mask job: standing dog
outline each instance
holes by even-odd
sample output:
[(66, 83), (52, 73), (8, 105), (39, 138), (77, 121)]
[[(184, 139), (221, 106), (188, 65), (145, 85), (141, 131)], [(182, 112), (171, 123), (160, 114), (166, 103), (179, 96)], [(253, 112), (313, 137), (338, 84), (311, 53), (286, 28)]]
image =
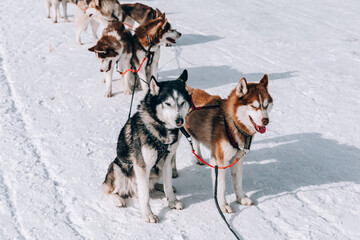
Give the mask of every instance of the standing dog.
[(183, 209), (182, 203), (176, 199), (172, 186), (171, 169), (171, 159), (175, 154), (181, 135), (179, 129), (183, 126), (185, 117), (190, 107), (190, 96), (186, 90), (187, 72), (185, 69), (182, 74), (177, 80), (157, 83), (153, 77), (150, 83), (150, 87), (145, 97), (138, 107), (139, 111), (130, 118), (122, 129), (118, 138), (117, 151), (117, 155), (114, 161), (110, 165), (104, 182), (102, 186), (103, 191), (113, 202), (118, 207), (125, 207), (125, 202), (124, 198), (128, 196), (137, 196), (139, 200), (142, 214), (145, 221), (152, 223), (158, 222), (158, 218), (152, 211), (149, 204), (149, 191), (153, 189), (154, 185), (162, 175), (164, 188), (169, 207), (179, 210)]
[[(102, 36), (96, 44), (96, 45), (88, 49), (90, 51), (95, 53), (101, 61), (100, 67), (100, 71), (105, 73), (104, 81), (106, 84), (106, 90), (105, 97), (112, 97), (112, 77), (114, 69), (118, 61), (120, 69), (131, 69), (131, 59), (133, 55), (133, 42), (132, 36), (129, 30), (125, 30), (124, 24), (116, 20), (114, 21), (110, 21), (108, 27), (104, 29)], [(125, 76), (125, 81), (128, 84), (131, 84), (133, 75), (128, 72)]]
[[(151, 20), (156, 19), (162, 16), (162, 12), (158, 9), (154, 9), (144, 4), (139, 3), (129, 4), (131, 3), (127, 4), (121, 4), (122, 9), (123, 13), (122, 17), (122, 21), (126, 23), (127, 25), (134, 26), (135, 22), (136, 22), (140, 25), (141, 25), (150, 21)], [(167, 43), (164, 44), (167, 46), (171, 46), (171, 44), (175, 44), (177, 39), (180, 38), (181, 34), (175, 29), (168, 30), (174, 32), (173, 37), (169, 38)]]
[[(158, 77), (158, 63), (160, 56), (160, 46), (165, 43), (174, 43), (176, 39), (180, 37), (180, 33), (173, 31), (170, 24), (165, 17), (165, 12), (161, 16), (155, 19), (151, 20), (135, 29), (134, 40), (134, 52), (132, 60), (132, 65), (136, 68), (134, 69), (139, 69), (142, 60), (146, 57), (144, 64), (139, 70), (138, 75), (141, 80), (141, 86), (145, 94), (148, 88), (148, 82), (150, 81), (150, 77), (153, 76)], [(125, 83), (125, 87), (129, 86), (129, 83)], [(150, 45), (150, 50), (148, 56), (147, 53), (149, 49)]]
[(80, 0), (75, 4), (77, 5), (75, 15), (76, 35), (76, 42), (80, 45), (82, 44), (81, 39), (81, 33), (86, 31), (88, 27), (89, 23), (91, 25), (94, 38), (98, 39), (97, 35), (97, 31), (100, 24), (94, 17), (90, 17), (86, 14), (86, 10), (87, 10), (91, 1), (92, 0)]
[(62, 5), (64, 14), (65, 22), (69, 22), (67, 14), (67, 4), (68, 0), (45, 0), (45, 1), (47, 8), (47, 18), (50, 18), (50, 9), (52, 6), (53, 12), (53, 18), (54, 18), (53, 22), (56, 23), (57, 23), (57, 19), (58, 17), (61, 18), (60, 12), (59, 9), (60, 2), (62, 2)]
[[(201, 156), (199, 145), (201, 143), (211, 150), (211, 164), (221, 167), (228, 165), (234, 162), (236, 158), (240, 158), (238, 162), (230, 168), (233, 186), (237, 201), (244, 205), (251, 205), (252, 201), (243, 192), (242, 184), (243, 162), (244, 150), (250, 147), (252, 137), (256, 132), (265, 133), (267, 124), (269, 123), (268, 112), (271, 110), (273, 101), (267, 89), (268, 81), (268, 76), (265, 74), (259, 83), (247, 83), (245, 78), (241, 79), (234, 90), (230, 94), (227, 99), (222, 99), (218, 96), (209, 95), (204, 90), (188, 88), (189, 92), (192, 97), (193, 104), (198, 107), (212, 105), (218, 105), (218, 108), (197, 110), (190, 112), (187, 117), (185, 127), (193, 138), (194, 142), (195, 151), (197, 155)], [(223, 212), (232, 213), (233, 209), (228, 204), (225, 198), (225, 169), (219, 169), (218, 200), (220, 207)], [(212, 176), (214, 184), (214, 171), (212, 168)]]

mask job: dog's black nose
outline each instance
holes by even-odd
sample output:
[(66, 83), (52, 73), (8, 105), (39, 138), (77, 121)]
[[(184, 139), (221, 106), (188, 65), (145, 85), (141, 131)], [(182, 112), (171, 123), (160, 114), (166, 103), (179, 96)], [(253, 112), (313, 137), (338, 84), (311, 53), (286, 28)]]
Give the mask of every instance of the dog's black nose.
[(269, 119), (267, 118), (263, 118), (262, 120), (262, 124), (265, 125), (267, 125), (269, 123)]
[(179, 36), (180, 38), (182, 34), (179, 32)]
[(177, 118), (176, 120), (176, 124), (179, 126), (182, 126), (184, 122), (183, 118), (179, 117), (181, 118)]

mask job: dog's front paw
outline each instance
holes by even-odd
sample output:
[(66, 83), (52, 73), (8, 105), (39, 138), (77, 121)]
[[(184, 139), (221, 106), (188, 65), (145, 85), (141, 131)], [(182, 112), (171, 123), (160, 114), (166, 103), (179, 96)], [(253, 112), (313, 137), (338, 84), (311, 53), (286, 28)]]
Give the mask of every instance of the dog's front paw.
[(153, 214), (149, 214), (149, 215), (144, 216), (144, 220), (149, 223), (157, 223), (159, 221), (157, 216)]
[(169, 202), (169, 206), (171, 209), (182, 210), (184, 208), (182, 203), (180, 201), (176, 200), (177, 201)]
[(109, 196), (111, 200), (114, 204), (115, 206), (120, 208), (121, 207), (125, 207), (126, 205), (125, 200), (117, 194), (110, 194), (110, 196)]
[(57, 20), (53, 20), (53, 23), (57, 23)]
[(70, 20), (69, 19), (65, 19), (65, 22), (70, 22)]
[(241, 205), (248, 206), (252, 205), (253, 203), (251, 199), (247, 197), (245, 197), (237, 199), (237, 203), (238, 201)]
[(234, 213), (234, 212), (232, 208), (229, 204), (224, 204), (226, 205), (220, 205), (220, 208), (223, 213)]
[(112, 96), (112, 92), (110, 91), (111, 92), (106, 92), (105, 97), (110, 98)]

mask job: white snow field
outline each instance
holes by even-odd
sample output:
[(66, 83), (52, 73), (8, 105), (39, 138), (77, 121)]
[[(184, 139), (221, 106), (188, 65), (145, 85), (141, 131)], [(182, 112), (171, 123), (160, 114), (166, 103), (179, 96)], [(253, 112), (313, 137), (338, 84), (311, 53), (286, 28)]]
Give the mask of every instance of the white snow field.
[[(227, 179), (227, 197), (236, 213), (225, 216), (242, 239), (360, 239), (360, 0), (331, 1), (321, 0), (290, 1), (286, 0), (232, 0), (222, 1), (200, 0), (155, 0), (142, 2), (166, 12), (168, 19), (183, 35), (173, 47), (162, 47), (159, 68), (159, 80), (175, 79), (185, 68), (189, 71), (189, 85), (226, 97), (243, 76), (250, 82), (259, 81), (264, 73), (270, 74), (269, 90), (275, 102), (266, 134), (255, 136), (251, 152), (245, 157), (244, 176), (244, 190), (257, 203), (247, 208), (236, 203), (228, 172)], [(157, 224), (146, 224), (141, 217), (137, 199), (127, 199), (127, 208), (116, 208), (102, 196), (100, 188), (109, 164), (115, 158), (117, 137), (127, 118), (131, 98), (122, 92), (119, 75), (114, 76), (115, 97), (106, 98), (98, 61), (94, 54), (86, 50), (94, 44), (90, 31), (82, 35), (85, 44), (80, 46), (75, 43), (74, 4), (68, 4), (70, 24), (61, 19), (55, 24), (47, 18), (44, 1), (24, 1), (2, 0), (0, 6), (0, 239), (96, 239), (230, 239), (234, 238), (218, 214), (212, 196), (210, 168), (194, 164), (190, 148), (184, 137), (177, 152), (179, 177), (173, 180), (179, 198), (186, 208), (181, 211), (168, 209), (164, 194), (154, 193), (150, 205), (161, 221)], [(136, 92), (133, 113), (142, 96), (142, 92)], [(205, 158), (209, 161), (209, 151), (205, 151)]]

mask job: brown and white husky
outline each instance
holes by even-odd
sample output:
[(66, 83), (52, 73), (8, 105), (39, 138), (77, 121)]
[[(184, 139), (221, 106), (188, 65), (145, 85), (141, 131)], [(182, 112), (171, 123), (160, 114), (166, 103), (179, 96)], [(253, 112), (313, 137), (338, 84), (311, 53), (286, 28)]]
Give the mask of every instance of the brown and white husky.
[[(100, 72), (104, 72), (105, 76), (103, 82), (107, 83), (106, 84), (106, 90), (105, 97), (112, 97), (112, 75), (117, 63), (119, 64), (119, 68), (124, 69), (131, 69), (131, 64), (130, 64), (133, 53), (133, 38), (130, 31), (125, 29), (124, 25), (120, 21), (114, 20), (116, 21), (110, 21), (108, 27), (104, 29), (101, 38), (97, 42), (95, 46), (89, 48), (89, 51), (94, 52), (98, 57), (101, 61), (100, 66)], [(128, 73), (129, 74), (125, 74), (125, 80), (129, 85), (132, 81), (132, 74)]]
[[(151, 76), (158, 78), (158, 63), (160, 56), (160, 45), (168, 43), (172, 43), (178, 38), (180, 33), (173, 31), (171, 25), (166, 18), (164, 12), (162, 15), (155, 19), (149, 21), (135, 29), (134, 40), (134, 53), (132, 59), (132, 65), (136, 68), (134, 69), (139, 69), (141, 63), (144, 58), (147, 57), (144, 64), (138, 72), (138, 75), (141, 80), (141, 86), (145, 94), (148, 89), (148, 84), (150, 81)], [(149, 46), (151, 46), (149, 54), (147, 55), (147, 51), (149, 50)], [(129, 84), (125, 82), (125, 87), (130, 86)], [(131, 90), (127, 89), (126, 91)]]
[[(240, 161), (230, 168), (232, 178), (233, 188), (235, 192), (237, 202), (247, 206), (252, 204), (252, 200), (244, 194), (242, 185), (243, 169), (243, 157), (246, 150), (250, 148), (251, 139), (256, 132), (265, 133), (269, 120), (268, 114), (272, 107), (273, 101), (267, 89), (268, 83), (268, 76), (265, 74), (259, 83), (247, 83), (246, 79), (242, 78), (226, 99), (222, 99), (218, 96), (213, 96), (200, 89), (187, 88), (192, 97), (193, 104), (197, 107), (212, 105), (218, 105), (218, 108), (193, 110), (188, 114), (185, 126), (188, 131), (194, 140), (194, 146), (196, 154), (201, 156), (199, 145), (201, 143), (211, 150), (211, 164), (221, 167), (226, 166), (234, 162), (237, 157)], [(218, 196), (218, 200), (220, 207), (223, 212), (232, 213), (233, 210), (226, 200), (225, 195), (225, 169), (219, 169)], [(214, 184), (214, 168), (211, 173)]]
[[(149, 6), (146, 5), (141, 3), (126, 3), (121, 5), (123, 13), (122, 17), (122, 21), (126, 23), (126, 25), (130, 26), (134, 26), (135, 22), (141, 25), (146, 23), (161, 16), (162, 16), (162, 12), (158, 9), (154, 9)], [(167, 43), (165, 43), (166, 46), (170, 46), (173, 44), (175, 44), (177, 39), (180, 38), (181, 35), (182, 34), (175, 29), (172, 29), (168, 31), (170, 31), (174, 32), (173, 37), (174, 38), (169, 38)]]

